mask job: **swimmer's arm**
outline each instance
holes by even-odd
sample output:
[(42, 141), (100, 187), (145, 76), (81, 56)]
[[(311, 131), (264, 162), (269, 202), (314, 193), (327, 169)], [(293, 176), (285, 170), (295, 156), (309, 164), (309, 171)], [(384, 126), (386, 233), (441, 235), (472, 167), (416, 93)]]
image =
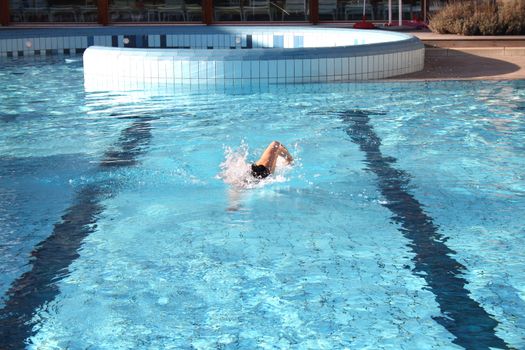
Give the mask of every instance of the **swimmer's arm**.
[(281, 144), (280, 143), (279, 150), (279, 154), (286, 160), (288, 164), (290, 164), (292, 163), (294, 159), (293, 158), (289, 152), (286, 148), (286, 147)]

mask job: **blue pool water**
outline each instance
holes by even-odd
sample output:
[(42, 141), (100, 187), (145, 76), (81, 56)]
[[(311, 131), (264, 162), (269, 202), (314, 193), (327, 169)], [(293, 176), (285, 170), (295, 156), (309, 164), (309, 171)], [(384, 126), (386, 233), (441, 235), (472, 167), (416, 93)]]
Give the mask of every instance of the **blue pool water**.
[[(60, 59), (34, 60), (1, 60), (0, 84), (0, 348), (57, 349), (447, 349), (525, 348), (525, 187), (523, 170), (525, 163), (525, 81), (489, 82), (378, 83), (283, 86), (268, 91), (194, 92), (84, 92), (81, 63), (65, 64)], [(281, 167), (275, 176), (264, 182), (241, 181), (249, 161), (255, 159), (274, 138), (286, 144), (297, 160), (292, 168)]]

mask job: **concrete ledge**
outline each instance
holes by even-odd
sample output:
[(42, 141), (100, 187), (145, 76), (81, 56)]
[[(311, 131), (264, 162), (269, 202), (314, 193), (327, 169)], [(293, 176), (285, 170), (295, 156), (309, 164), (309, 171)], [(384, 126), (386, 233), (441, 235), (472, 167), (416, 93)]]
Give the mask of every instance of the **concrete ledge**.
[(438, 34), (430, 32), (412, 32), (411, 34), (419, 38), (425, 46), (426, 50), (426, 54), (430, 57), (435, 56), (435, 57), (464, 55), (466, 54), (486, 57), (497, 56), (525, 56), (525, 36), (466, 36), (447, 34)]
[(467, 47), (525, 47), (525, 36), (516, 35), (510, 36), (511, 35), (501, 36), (468, 36), (448, 34), (439, 34), (428, 31), (414, 31), (409, 33), (417, 37), (426, 45), (430, 47), (439, 47), (443, 48), (460, 47), (464, 48)]
[(414, 80), (418, 81), (431, 80), (518, 80), (525, 79), (525, 36), (493, 36), (489, 37), (450, 35), (437, 34), (427, 31), (415, 31), (410, 33), (419, 38), (425, 45), (425, 65), (423, 71), (406, 75), (402, 77), (392, 78), (398, 80)]
[(421, 39), (427, 47), (452, 48), (460, 47), (462, 48), (473, 47), (525, 47), (525, 39), (521, 38), (511, 38), (505, 37), (505, 39), (485, 39), (477, 37), (473, 39), (439, 39)]
[(466, 47), (444, 48), (426, 47), (425, 52), (429, 57), (444, 56), (457, 56), (472, 55), (485, 57), (504, 56), (525, 56), (525, 47)]
[(515, 47), (509, 48), (511, 47), (506, 47), (505, 50), (505, 55), (508, 56), (525, 56), (525, 47)]

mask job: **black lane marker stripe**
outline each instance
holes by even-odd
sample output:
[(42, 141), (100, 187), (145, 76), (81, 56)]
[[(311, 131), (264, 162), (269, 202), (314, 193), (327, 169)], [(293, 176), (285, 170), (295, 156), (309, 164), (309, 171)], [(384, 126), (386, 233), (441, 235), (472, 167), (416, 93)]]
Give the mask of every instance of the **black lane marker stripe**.
[[(25, 273), (12, 283), (11, 287), (6, 294), (7, 299), (4, 308), (0, 310), (0, 349), (23, 349), (26, 345), (26, 339), (35, 334), (34, 325), (32, 319), (39, 308), (52, 301), (60, 293), (57, 282), (67, 276), (70, 264), (79, 257), (78, 251), (84, 239), (91, 233), (95, 231), (97, 219), (104, 209), (100, 201), (114, 195), (117, 189), (106, 182), (100, 182), (81, 189), (77, 194), (73, 205), (67, 210), (60, 223), (55, 224), (53, 231), (49, 237), (37, 245), (31, 254), (31, 270)], [(137, 118), (138, 120), (122, 131), (121, 135), (114, 149), (107, 151), (99, 166), (101, 170), (113, 167), (130, 166), (136, 164), (138, 158), (145, 150), (151, 139), (151, 118)]]
[(342, 120), (350, 126), (345, 130), (354, 143), (358, 144), (360, 148), (366, 155), (366, 164), (368, 169), (377, 175), (378, 187), (388, 203), (383, 205), (393, 213), (392, 219), (401, 225), (400, 232), (411, 241), (409, 246), (415, 254), (413, 260), (415, 264), (414, 272), (425, 279), (430, 289), (435, 295), (443, 316), (433, 318), (456, 337), (454, 343), (467, 349), (480, 350), (492, 348), (508, 349), (508, 345), (494, 333), (498, 322), (494, 319), (483, 309), (479, 303), (471, 298), (465, 286), (468, 282), (460, 276), (467, 269), (451, 257), (456, 253), (445, 244), (446, 238), (438, 232), (438, 227), (433, 223), (433, 219), (423, 212), (422, 206), (406, 189), (409, 183), (409, 175), (404, 171), (395, 169), (390, 165), (397, 160), (391, 157), (384, 157), (380, 150), (381, 140), (377, 135), (370, 124), (368, 114), (374, 114), (358, 110), (353, 110), (340, 113)]
[(120, 137), (116, 148), (106, 151), (103, 159), (99, 165), (103, 168), (118, 166), (131, 166), (137, 164), (137, 157), (142, 154), (151, 137), (151, 127), (150, 122), (156, 118), (150, 118), (142, 117), (139, 121), (135, 121), (132, 125), (123, 131)]

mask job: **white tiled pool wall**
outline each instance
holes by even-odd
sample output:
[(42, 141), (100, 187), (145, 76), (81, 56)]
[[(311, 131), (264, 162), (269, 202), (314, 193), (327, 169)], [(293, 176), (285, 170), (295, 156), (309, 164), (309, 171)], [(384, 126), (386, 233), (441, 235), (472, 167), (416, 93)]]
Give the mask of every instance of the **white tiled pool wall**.
[[(227, 86), (257, 84), (293, 84), (297, 83), (351, 81), (378, 79), (414, 72), (423, 69), (424, 48), (383, 54), (340, 57), (289, 59), (261, 60), (217, 60), (181, 59), (166, 52), (166, 58), (160, 55), (122, 54), (118, 51), (103, 52), (104, 64), (85, 64), (85, 77), (87, 83), (126, 88), (140, 88), (143, 84), (210, 85), (223, 85)], [(88, 49), (87, 55), (92, 54)]]

